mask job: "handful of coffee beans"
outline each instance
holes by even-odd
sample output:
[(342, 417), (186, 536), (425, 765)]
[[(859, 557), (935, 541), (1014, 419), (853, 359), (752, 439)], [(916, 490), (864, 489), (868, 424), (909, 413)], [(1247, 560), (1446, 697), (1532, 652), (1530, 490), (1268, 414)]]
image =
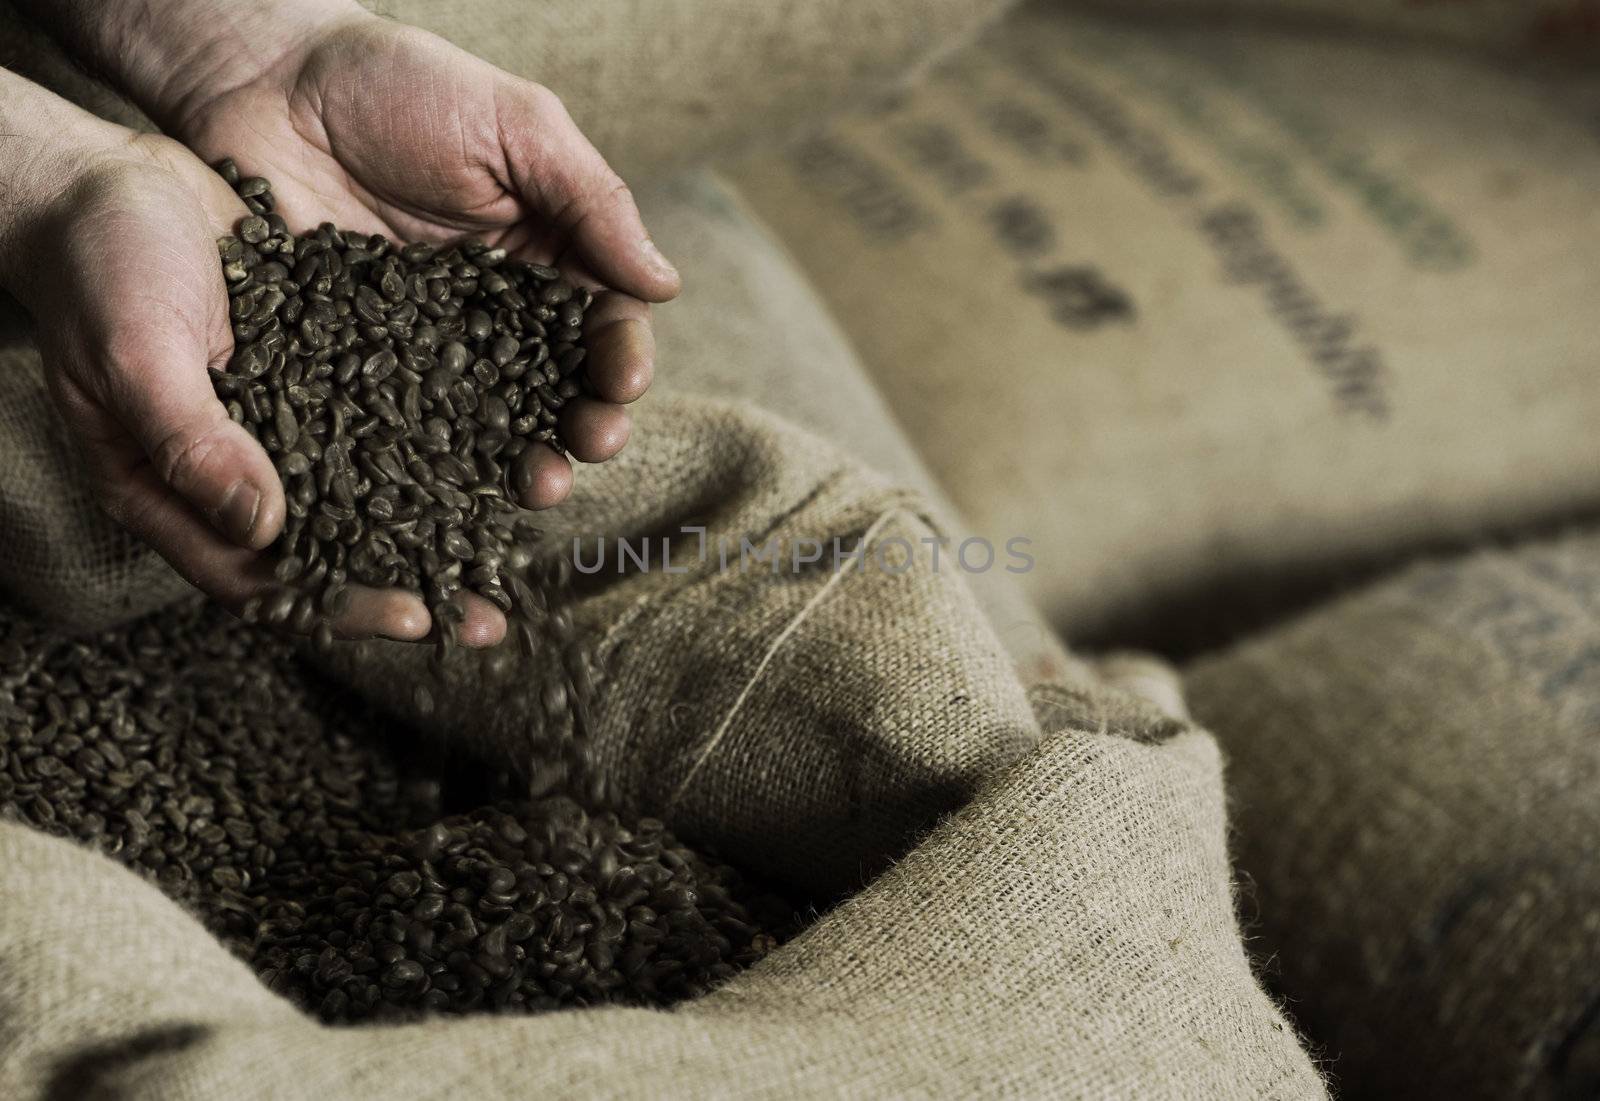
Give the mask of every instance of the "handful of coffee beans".
[[(559, 448), (558, 412), (585, 389), (583, 322), (592, 294), (547, 266), (516, 260), (482, 242), (398, 245), (381, 235), (341, 231), (329, 223), (297, 237), (275, 211), (270, 184), (225, 160), (216, 167), (252, 211), (219, 246), (236, 348), (226, 371), (212, 371), (213, 386), (232, 418), (259, 440), (277, 465), (287, 499), (287, 523), (275, 547), (277, 588), (247, 605), (244, 617), (332, 643), (331, 620), (343, 610), (349, 582), (421, 594), (433, 616), (440, 647), (448, 647), (464, 612), (451, 598), (466, 588), (506, 611), (530, 611), (534, 599), (523, 577), (536, 529), (517, 507), (519, 456), (536, 443)], [(531, 625), (521, 622), (524, 649), (532, 650)]]

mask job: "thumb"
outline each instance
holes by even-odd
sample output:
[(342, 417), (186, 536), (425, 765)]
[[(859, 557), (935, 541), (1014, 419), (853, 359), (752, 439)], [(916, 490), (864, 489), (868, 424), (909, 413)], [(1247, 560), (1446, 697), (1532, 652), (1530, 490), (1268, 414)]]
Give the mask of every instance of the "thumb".
[[(234, 544), (257, 550), (270, 544), (283, 524), (285, 505), (280, 479), (266, 451), (229, 413), (213, 389), (207, 367), (222, 367), (232, 346), (228, 297), (211, 227), (188, 192), (173, 189), (169, 174), (140, 172), (84, 205), (69, 240), (68, 260), (59, 280), (70, 378), (85, 407), (79, 425), (106, 504), (126, 522), (144, 509), (152, 474)], [(203, 183), (226, 188), (202, 168)]]
[(610, 287), (648, 302), (663, 302), (676, 296), (682, 284), (678, 273), (650, 239), (629, 188), (582, 133), (556, 95), (540, 85), (516, 81), (503, 101), (510, 108), (498, 122), (512, 182), (525, 201), (573, 244), (580, 259)]
[(136, 440), (161, 480), (202, 514), (218, 532), (239, 545), (258, 550), (273, 542), (283, 523), (284, 501), (280, 480), (268, 456), (257, 441), (232, 419), (214, 394), (200, 358), (189, 358), (184, 363), (147, 357), (122, 358), (110, 367), (124, 383), (121, 417), (130, 435)]
[(132, 138), (111, 143), (83, 165), (12, 243), (13, 290), (31, 313), (56, 398), (82, 449), (95, 489), (108, 512), (177, 565), (231, 549), (207, 531), (199, 516), (236, 545), (258, 550), (272, 542), (283, 523), (284, 496), (270, 458), (216, 398), (206, 368), (221, 365), (231, 346), (228, 297), (217, 253), (215, 227), (231, 214), (225, 183), (176, 146)]

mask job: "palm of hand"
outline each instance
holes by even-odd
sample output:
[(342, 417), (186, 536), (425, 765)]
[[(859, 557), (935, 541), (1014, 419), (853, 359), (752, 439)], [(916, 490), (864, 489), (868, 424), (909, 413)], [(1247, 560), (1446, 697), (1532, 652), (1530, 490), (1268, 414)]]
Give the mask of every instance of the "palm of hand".
[(475, 232), (513, 249), (529, 242), (529, 211), (506, 183), (497, 119), (497, 73), (440, 41), (407, 28), (372, 21), (338, 29), (309, 47), (293, 52), (252, 80), (196, 106), (180, 123), (184, 139), (207, 160), (232, 155), (246, 171), (271, 178), (280, 208), (291, 221), (332, 220), (343, 227), (413, 239)]

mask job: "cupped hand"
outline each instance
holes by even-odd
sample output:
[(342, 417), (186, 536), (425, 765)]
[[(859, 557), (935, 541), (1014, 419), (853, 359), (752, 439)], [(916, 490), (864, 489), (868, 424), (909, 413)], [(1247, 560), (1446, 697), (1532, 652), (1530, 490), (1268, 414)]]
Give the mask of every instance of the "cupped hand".
[[(652, 379), (654, 350), (647, 302), (668, 300), (679, 291), (678, 275), (649, 239), (629, 190), (577, 128), (557, 98), (542, 86), (518, 79), (425, 32), (346, 8), (304, 25), (291, 24), (242, 81), (197, 82), (167, 112), (167, 128), (207, 160), (230, 155), (244, 172), (270, 179), (280, 214), (298, 231), (326, 219), (344, 228), (383, 233), (404, 241), (478, 236), (523, 258), (556, 266), (597, 293), (586, 323), (590, 396), (571, 402), (558, 429), (571, 457), (587, 463), (608, 460), (626, 444), (631, 424), (623, 406), (641, 396)], [(547, 508), (566, 498), (574, 478), (567, 457), (539, 444), (520, 457), (525, 507)], [(460, 637), (469, 644), (487, 644), (504, 635), (504, 620), (492, 605), (469, 595)]]
[[(517, 79), (427, 32), (356, 11), (330, 15), (311, 29), (286, 34), (280, 53), (239, 84), (225, 80), (192, 89), (168, 120), (172, 131), (207, 160), (231, 155), (244, 171), (271, 180), (279, 213), (297, 230), (327, 219), (346, 229), (383, 233), (407, 242), (474, 235), (526, 259), (556, 266), (599, 293), (589, 325), (589, 374), (595, 398), (574, 402), (561, 429), (574, 458), (591, 463), (612, 457), (626, 441), (629, 420), (622, 406), (640, 396), (651, 381), (653, 346), (647, 304), (675, 296), (679, 277), (650, 241), (628, 188), (578, 130), (556, 96), (540, 85)], [(530, 507), (548, 507), (566, 496), (572, 477), (564, 458), (543, 446), (531, 454), (539, 470)]]
[[(422, 31), (381, 20), (339, 0), (254, 0), (219, 34), (197, 33), (181, 59), (160, 49), (183, 40), (160, 34), (102, 54), (102, 61), (125, 60), (124, 86), (170, 133), (207, 161), (232, 156), (246, 172), (271, 179), (280, 213), (299, 231), (323, 221), (408, 241), (478, 236), (528, 259), (556, 265), (597, 292), (585, 321), (591, 397), (568, 403), (559, 428), (571, 457), (588, 463), (607, 460), (625, 445), (631, 425), (623, 407), (651, 383), (654, 349), (647, 303), (675, 296), (679, 277), (649, 241), (630, 194), (547, 89), (514, 78)], [(215, 399), (204, 368), (225, 365), (233, 345), (214, 240), (246, 212), (223, 181), (177, 143), (73, 118), (72, 171), (21, 219), (9, 265), (27, 285), (13, 289), (34, 314), (56, 394), (83, 447), (108, 510), (199, 587), (236, 609), (264, 583), (269, 566), (255, 552), (269, 545), (284, 524), (284, 496), (271, 460)], [(337, 625), (341, 634), (421, 639), (431, 628), (425, 605), (411, 594), (365, 591)], [(540, 445), (526, 450), (517, 479), (527, 508), (549, 507), (570, 493), (573, 473), (566, 457)], [(491, 603), (466, 593), (459, 642), (486, 646), (504, 637), (505, 619)], [(187, 6), (170, 0), (151, 9), (177, 20)]]
[[(213, 392), (206, 368), (224, 368), (234, 347), (215, 238), (247, 212), (222, 180), (177, 143), (65, 115), (72, 138), (47, 155), (26, 156), (13, 162), (12, 193), (31, 197), (15, 210), (3, 236), (5, 282), (32, 314), (51, 392), (80, 448), (101, 503), (114, 519), (154, 548), (192, 583), (235, 610), (271, 583), (270, 565), (260, 555), (283, 527), (285, 504), (278, 473), (260, 445), (229, 417)], [(421, 600), (396, 592), (357, 590), (336, 628), (345, 636), (424, 637), (431, 626)]]

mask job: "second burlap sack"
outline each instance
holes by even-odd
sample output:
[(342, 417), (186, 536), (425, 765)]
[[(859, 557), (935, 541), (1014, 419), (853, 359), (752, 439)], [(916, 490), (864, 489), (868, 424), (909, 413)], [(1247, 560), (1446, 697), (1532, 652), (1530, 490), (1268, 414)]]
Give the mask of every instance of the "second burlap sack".
[(1340, 1091), (1348, 1096), (1593, 1097), (1600, 1093), (1600, 774), (1600, 534), (1593, 530), (1544, 543), (1428, 563), (1186, 670), (1185, 685), (1194, 714), (1217, 733), (1227, 756), (1237, 858), (1248, 879), (1254, 950), (1271, 963), (1269, 979), (1327, 1059)]
[(757, 156), (733, 168), (732, 180), (810, 273), (929, 466), (980, 533), (998, 541), (1027, 536), (1036, 566), (1020, 580), (1068, 636), (1199, 646), (1282, 594), (1428, 546), (1600, 509), (1600, 394), (1592, 359), (1600, 338), (1599, 151), (1592, 119), (1559, 89), (1465, 57), (1233, 25), (1095, 20), (1051, 2), (1024, 7), (927, 81), (873, 113), (844, 120), (785, 154)]

